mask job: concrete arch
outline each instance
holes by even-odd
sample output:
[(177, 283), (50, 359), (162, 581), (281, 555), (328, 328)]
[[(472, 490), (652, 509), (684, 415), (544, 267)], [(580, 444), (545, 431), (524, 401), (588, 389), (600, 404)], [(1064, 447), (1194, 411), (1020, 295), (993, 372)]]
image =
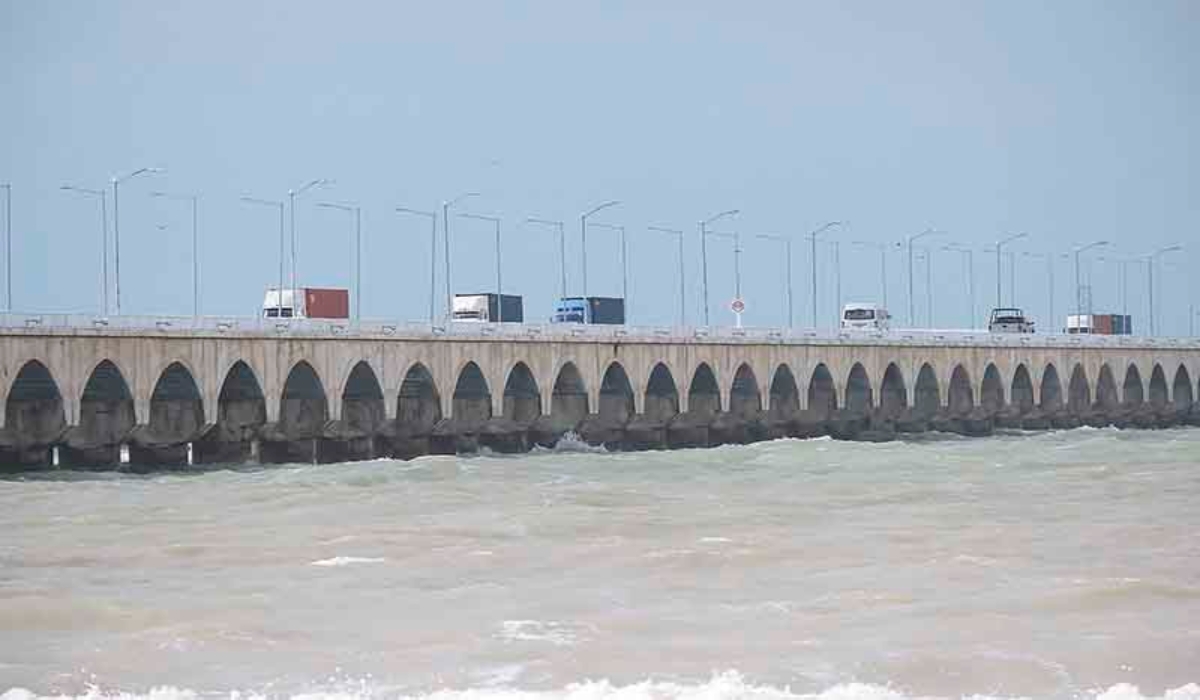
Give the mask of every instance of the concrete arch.
[(936, 371), (930, 363), (926, 362), (920, 368), (914, 388), (914, 409), (917, 416), (926, 420), (933, 418), (941, 408), (941, 396)]
[(966, 415), (974, 409), (974, 398), (973, 385), (968, 370), (961, 364), (957, 364), (952, 371), (947, 394), (947, 407), (950, 414), (957, 416)]
[(587, 387), (579, 370), (573, 362), (568, 361), (561, 364), (557, 371), (551, 397), (551, 415), (564, 419), (572, 425), (577, 425), (585, 419), (589, 412), (589, 399)]
[(1033, 410), (1035, 406), (1034, 386), (1027, 367), (1024, 363), (1020, 363), (1014, 372), (1010, 390), (1010, 405), (1017, 409), (1018, 413), (1023, 415)]
[(613, 361), (608, 364), (603, 375), (599, 392), (598, 414), (602, 419), (622, 425), (628, 422), (635, 413), (635, 399), (634, 392), (627, 373), (621, 362)]
[(799, 412), (800, 408), (799, 388), (794, 375), (787, 363), (780, 363), (776, 368), (770, 385), (768, 410), (771, 418), (775, 420), (789, 420)]
[(1086, 370), (1082, 364), (1076, 364), (1072, 372), (1068, 386), (1067, 405), (1068, 410), (1077, 415), (1085, 412), (1091, 405), (1091, 390), (1088, 380)]
[(503, 413), (504, 417), (519, 423), (530, 423), (538, 418), (542, 412), (541, 396), (536, 379), (526, 363), (520, 360), (509, 370), (505, 385), (503, 399)]
[(1001, 412), (1005, 406), (1004, 386), (998, 367), (993, 363), (988, 363), (984, 371), (983, 378), (980, 388), (980, 404), (988, 415), (995, 415)]
[(94, 366), (81, 394), (79, 428), (85, 441), (92, 444), (114, 445), (122, 441), (137, 423), (133, 398), (122, 371), (111, 360), (105, 359)]
[(354, 364), (345, 380), (341, 397), (341, 421), (343, 425), (360, 432), (371, 434), (387, 422), (383, 389), (374, 369), (368, 361), (361, 360)]
[(1181, 363), (1176, 371), (1173, 383), (1172, 396), (1173, 406), (1179, 410), (1185, 410), (1192, 406), (1195, 401), (1193, 391), (1190, 375), (1186, 367)]
[(1120, 405), (1120, 399), (1114, 377), (1111, 368), (1107, 363), (1103, 363), (1100, 367), (1097, 380), (1095, 394), (1096, 405), (1105, 410), (1110, 410), (1115, 408)]
[(845, 406), (847, 410), (863, 413), (870, 411), (874, 406), (874, 397), (870, 378), (861, 362), (855, 362), (852, 367), (847, 377), (845, 395)]
[(1052, 411), (1059, 410), (1065, 406), (1064, 394), (1061, 380), (1055, 364), (1049, 363), (1043, 368), (1040, 386), (1040, 400), (1039, 405), (1043, 410)]
[(49, 369), (39, 360), (27, 360), (18, 370), (5, 399), (5, 428), (15, 440), (38, 444), (47, 444), (59, 436), (67, 426), (62, 393)]
[(750, 364), (742, 362), (735, 371), (733, 381), (730, 389), (729, 414), (743, 418), (752, 417), (762, 411), (762, 403), (758, 380)]
[(883, 415), (888, 418), (899, 418), (907, 408), (908, 403), (907, 398), (906, 384), (903, 373), (898, 365), (894, 363), (889, 363), (884, 371), (880, 389), (880, 408)]
[(413, 434), (428, 434), (443, 417), (441, 397), (433, 375), (424, 363), (415, 360), (407, 369), (398, 391), (396, 402), (396, 418), (398, 425)]
[[(237, 360), (230, 365), (224, 373), (217, 400), (217, 425), (221, 441), (238, 446), (229, 457), (236, 458), (242, 457), (247, 450), (243, 445), (250, 442), (268, 419), (266, 399), (256, 374), (245, 361)], [(213, 457), (218, 460), (226, 455), (218, 454)]]
[(320, 437), (329, 418), (329, 402), (322, 382), (317, 372), (307, 360), (300, 360), (293, 365), (285, 381), (281, 395), (279, 426), (281, 431), (290, 438), (313, 438)]
[(474, 361), (465, 361), (458, 371), (455, 387), (452, 397), (452, 415), (454, 419), (469, 422), (478, 422), (492, 418), (492, 407), (491, 392), (483, 372)]
[(192, 374), (181, 362), (176, 361), (167, 366), (160, 375), (151, 394), (148, 424), (151, 432), (156, 438), (173, 442), (184, 441), (196, 435), (205, 423), (205, 412), (200, 391)]
[(1140, 372), (1136, 364), (1131, 362), (1126, 369), (1125, 377), (1122, 384), (1121, 399), (1122, 406), (1133, 407), (1141, 405), (1144, 401), (1143, 383)]
[(1149, 384), (1149, 402), (1156, 409), (1165, 408), (1169, 401), (1169, 393), (1164, 371), (1162, 366), (1156, 363), (1153, 367)]
[(660, 421), (668, 420), (680, 412), (679, 396), (673, 376), (666, 364), (660, 362), (655, 365), (651, 371), (646, 384), (643, 414), (653, 420)]
[(822, 362), (814, 366), (807, 389), (807, 408), (816, 415), (827, 419), (832, 413), (838, 409), (838, 398), (833, 376), (827, 366)]
[(715, 415), (721, 411), (720, 389), (715, 374), (709, 364), (702, 361), (695, 369), (688, 390), (688, 411), (700, 415)]

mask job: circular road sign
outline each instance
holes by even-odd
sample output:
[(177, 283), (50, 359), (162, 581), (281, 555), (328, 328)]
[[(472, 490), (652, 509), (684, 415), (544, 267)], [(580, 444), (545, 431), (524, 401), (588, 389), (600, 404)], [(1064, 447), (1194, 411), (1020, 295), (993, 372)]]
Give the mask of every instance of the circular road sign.
[(734, 313), (739, 314), (743, 313), (745, 309), (745, 304), (743, 300), (739, 298), (734, 298), (730, 304), (730, 308)]

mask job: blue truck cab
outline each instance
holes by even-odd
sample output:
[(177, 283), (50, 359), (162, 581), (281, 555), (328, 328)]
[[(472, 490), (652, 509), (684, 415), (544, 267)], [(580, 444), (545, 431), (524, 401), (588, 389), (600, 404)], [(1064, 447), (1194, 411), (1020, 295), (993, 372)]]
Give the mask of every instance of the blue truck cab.
[(554, 314), (551, 318), (551, 323), (600, 324), (623, 325), (625, 321), (625, 312), (624, 299), (605, 297), (566, 297), (558, 300), (555, 306)]

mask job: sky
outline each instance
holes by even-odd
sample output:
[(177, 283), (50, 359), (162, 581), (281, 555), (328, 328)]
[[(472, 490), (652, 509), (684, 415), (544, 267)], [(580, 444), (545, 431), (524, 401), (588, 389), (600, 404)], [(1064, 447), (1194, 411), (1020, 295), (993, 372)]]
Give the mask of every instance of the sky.
[[(1024, 306), (1043, 329), (1061, 327), (1076, 298), (1073, 249), (1102, 239), (1109, 243), (1083, 254), (1080, 269), (1096, 312), (1132, 313), (1136, 331), (1148, 330), (1148, 252), (1180, 243), (1186, 248), (1160, 256), (1155, 294), (1159, 333), (1184, 335), (1199, 327), (1200, 292), (1190, 273), (1200, 261), (1200, 42), (1200, 4), (1188, 1), (800, 2), (274, 2), (140, 0), (35, 2), (0, 0), (0, 183), (12, 184), (12, 305), (17, 312), (101, 314), (103, 241), (98, 197), (59, 189), (64, 185), (108, 190), (109, 286), (115, 281), (111, 177), (158, 167), (120, 184), (121, 311), (126, 314), (187, 316), (193, 312), (191, 213), (185, 201), (151, 197), (150, 192), (199, 193), (200, 313), (210, 316), (256, 315), (279, 270), (278, 212), (241, 201), (244, 196), (278, 200), (316, 178), (334, 181), (296, 198), (299, 285), (354, 287), (353, 215), (317, 203), (348, 203), (362, 207), (361, 318), (418, 321), (429, 317), (430, 259), (429, 219), (397, 213), (396, 206), (432, 211), (464, 192), (479, 192), (450, 210), (450, 276), (455, 293), (495, 290), (495, 241), (492, 223), (454, 214), (500, 216), (503, 292), (522, 294), (527, 321), (546, 321), (559, 291), (559, 244), (554, 228), (525, 223), (531, 217), (565, 222), (568, 293), (582, 294), (580, 213), (608, 200), (621, 201), (591, 220), (626, 227), (630, 323), (680, 323), (677, 239), (647, 226), (684, 230), (685, 323), (704, 323), (704, 279), (698, 222), (725, 210), (740, 210), (711, 228), (739, 236), (707, 239), (709, 322), (730, 326), (737, 258), (747, 326), (788, 324), (787, 259), (780, 237), (791, 237), (793, 325), (812, 327), (813, 260), (806, 234), (833, 220), (848, 222), (821, 235), (816, 260), (817, 325), (831, 327), (840, 301), (887, 302), (899, 326), (978, 327), (996, 301), (995, 241), (1020, 232), (1012, 273), (1004, 256), (1002, 303)], [(599, 227), (588, 229), (588, 290), (591, 295), (617, 296), (622, 286), (620, 233)], [(932, 229), (917, 245), (910, 320), (905, 237)], [(438, 317), (446, 304), (440, 219), (434, 283)], [(972, 276), (963, 255), (946, 246), (974, 249)], [(878, 251), (886, 250), (886, 289)]]

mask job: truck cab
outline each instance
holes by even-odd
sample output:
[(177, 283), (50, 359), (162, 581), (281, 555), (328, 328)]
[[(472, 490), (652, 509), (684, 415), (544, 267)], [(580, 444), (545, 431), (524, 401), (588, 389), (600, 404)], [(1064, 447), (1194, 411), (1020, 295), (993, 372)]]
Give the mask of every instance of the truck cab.
[(890, 328), (890, 313), (880, 305), (872, 303), (847, 303), (842, 308), (840, 325), (842, 330), (868, 330), (885, 331)]
[(1016, 308), (994, 308), (991, 313), (988, 326), (989, 333), (1017, 333), (1022, 334), (1035, 332), (1034, 322), (1026, 317), (1022, 309)]
[(556, 303), (551, 321), (556, 324), (567, 323), (608, 325), (623, 325), (625, 321), (625, 302), (623, 298), (615, 297), (596, 297), (568, 297), (560, 298)]

